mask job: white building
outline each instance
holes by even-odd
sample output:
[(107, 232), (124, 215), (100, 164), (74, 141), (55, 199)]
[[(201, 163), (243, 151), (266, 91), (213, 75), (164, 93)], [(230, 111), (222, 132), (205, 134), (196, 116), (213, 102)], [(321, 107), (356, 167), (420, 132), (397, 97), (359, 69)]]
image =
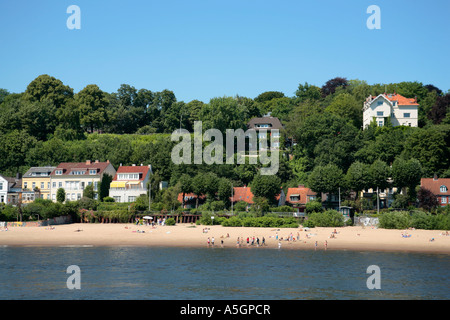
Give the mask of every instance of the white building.
[(51, 174), (51, 199), (56, 202), (56, 196), (58, 188), (64, 188), (66, 195), (66, 201), (75, 201), (81, 199), (83, 195), (83, 190), (89, 185), (94, 185), (95, 197), (97, 200), (100, 183), (104, 175), (108, 173), (111, 177), (115, 177), (116, 171), (109, 161), (105, 162), (100, 162), (97, 160), (94, 162), (87, 160), (86, 162), (78, 163), (61, 163), (55, 168)]
[(377, 126), (385, 126), (388, 120), (394, 126), (407, 126), (418, 127), (418, 106), (417, 99), (413, 98), (406, 98), (398, 94), (388, 94), (381, 94), (376, 97), (370, 96), (367, 98), (363, 105), (363, 129), (367, 128), (372, 121), (376, 121)]
[(120, 166), (110, 185), (109, 196), (114, 198), (115, 202), (133, 202), (141, 195), (147, 195), (147, 184), (152, 173), (151, 165), (145, 166), (141, 164), (141, 166), (131, 165), (133, 166)]
[(0, 203), (7, 203), (8, 186), (8, 182), (4, 177), (0, 175)]

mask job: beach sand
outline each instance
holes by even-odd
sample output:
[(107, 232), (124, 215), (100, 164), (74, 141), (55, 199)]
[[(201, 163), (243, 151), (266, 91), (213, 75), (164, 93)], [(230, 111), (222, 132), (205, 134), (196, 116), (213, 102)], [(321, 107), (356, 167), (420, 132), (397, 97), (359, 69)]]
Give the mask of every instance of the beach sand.
[[(450, 254), (450, 236), (444, 236), (445, 231), (433, 230), (397, 230), (379, 229), (370, 227), (314, 228), (307, 230), (300, 228), (255, 228), (245, 227), (197, 226), (190, 224), (179, 224), (175, 226), (139, 226), (131, 224), (69, 224), (54, 226), (54, 230), (47, 227), (9, 227), (7, 231), (0, 231), (0, 246), (163, 246), (192, 247), (208, 247), (207, 239), (214, 237), (216, 248), (221, 248), (221, 239), (225, 248), (236, 248), (237, 238), (244, 238), (242, 248), (247, 248), (246, 238), (255, 236), (255, 244), (249, 248), (263, 248), (256, 245), (256, 238), (265, 238), (265, 248), (278, 248), (281, 242), (281, 249), (340, 250), (408, 252), (439, 253)], [(291, 234), (296, 241), (285, 241)], [(335, 238), (331, 238), (331, 234), (336, 229)], [(204, 228), (208, 228), (208, 232), (204, 234)], [(406, 233), (412, 236), (403, 237)], [(279, 240), (275, 240), (277, 233)], [(328, 246), (325, 249), (325, 240)]]

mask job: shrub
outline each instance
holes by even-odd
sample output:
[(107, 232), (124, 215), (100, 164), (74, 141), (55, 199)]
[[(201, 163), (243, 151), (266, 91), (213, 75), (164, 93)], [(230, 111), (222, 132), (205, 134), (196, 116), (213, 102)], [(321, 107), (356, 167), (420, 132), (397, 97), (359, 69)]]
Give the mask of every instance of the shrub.
[(305, 211), (307, 214), (315, 212), (323, 212), (322, 203), (318, 201), (312, 201), (307, 203), (306, 202)]
[(325, 210), (327, 211), (319, 212), (314, 212), (310, 215), (308, 220), (311, 220), (314, 224), (315, 226), (322, 227), (340, 227), (344, 226), (344, 218), (342, 214), (335, 210)]
[(165, 223), (167, 226), (172, 226), (176, 224), (175, 219), (173, 218), (168, 218)]
[(304, 226), (302, 227), (312, 228), (316, 227), (315, 226), (314, 222), (312, 220), (308, 219), (304, 221), (302, 225)]
[(379, 216), (379, 224), (381, 228), (390, 229), (405, 229), (409, 227), (410, 225), (410, 217), (408, 212), (396, 211), (394, 211), (390, 212), (386, 212)]

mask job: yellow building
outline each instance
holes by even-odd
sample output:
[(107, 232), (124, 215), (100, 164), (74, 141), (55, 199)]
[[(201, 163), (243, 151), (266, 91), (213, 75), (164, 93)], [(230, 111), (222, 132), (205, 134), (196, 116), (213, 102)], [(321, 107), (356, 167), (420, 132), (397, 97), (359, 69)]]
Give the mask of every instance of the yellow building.
[(31, 202), (38, 198), (45, 199), (50, 199), (51, 186), (50, 175), (55, 168), (56, 167), (32, 167), (23, 175), (22, 180), (22, 202), (27, 203)]

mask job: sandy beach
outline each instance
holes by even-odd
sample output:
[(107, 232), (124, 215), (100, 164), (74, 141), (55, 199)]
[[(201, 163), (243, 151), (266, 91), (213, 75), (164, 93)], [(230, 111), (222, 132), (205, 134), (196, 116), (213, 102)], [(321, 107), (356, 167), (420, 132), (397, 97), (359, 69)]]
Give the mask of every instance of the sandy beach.
[[(197, 226), (190, 224), (179, 224), (175, 226), (139, 226), (132, 224), (69, 224), (50, 227), (9, 227), (7, 231), (0, 231), (0, 246), (153, 246), (208, 247), (208, 238), (214, 238), (214, 248), (237, 248), (237, 238), (244, 239), (240, 248), (260, 248), (326, 250), (388, 251), (407, 252), (439, 253), (450, 254), (450, 236), (445, 236), (445, 231), (433, 230), (392, 230), (367, 227), (317, 228), (308, 229), (298, 228), (254, 228), (211, 226)], [(251, 245), (252, 237), (255, 237), (254, 246)], [(247, 236), (249, 238), (250, 245), (247, 245)], [(264, 236), (265, 246), (261, 245)], [(258, 237), (260, 246), (256, 244)], [(334, 229), (337, 233), (333, 236)]]

